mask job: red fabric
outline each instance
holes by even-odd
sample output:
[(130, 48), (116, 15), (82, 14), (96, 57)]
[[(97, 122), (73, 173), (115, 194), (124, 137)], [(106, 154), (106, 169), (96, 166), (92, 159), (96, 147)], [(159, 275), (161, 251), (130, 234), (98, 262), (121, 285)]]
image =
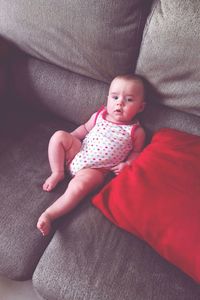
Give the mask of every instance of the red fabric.
[(180, 268), (200, 283), (200, 137), (192, 135), (171, 129), (162, 129), (155, 134), (151, 142), (133, 164), (112, 180), (102, 191), (93, 198), (93, 203), (113, 223), (129, 232), (134, 234), (148, 242), (156, 251), (166, 259)]

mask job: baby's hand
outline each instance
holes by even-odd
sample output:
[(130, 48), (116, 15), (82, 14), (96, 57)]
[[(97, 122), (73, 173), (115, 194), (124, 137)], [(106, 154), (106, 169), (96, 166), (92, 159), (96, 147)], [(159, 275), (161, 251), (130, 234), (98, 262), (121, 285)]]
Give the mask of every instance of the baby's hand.
[(128, 163), (124, 162), (122, 162), (117, 165), (111, 168), (111, 172), (112, 170), (115, 174), (116, 175), (117, 175), (122, 171), (124, 167), (128, 165)]

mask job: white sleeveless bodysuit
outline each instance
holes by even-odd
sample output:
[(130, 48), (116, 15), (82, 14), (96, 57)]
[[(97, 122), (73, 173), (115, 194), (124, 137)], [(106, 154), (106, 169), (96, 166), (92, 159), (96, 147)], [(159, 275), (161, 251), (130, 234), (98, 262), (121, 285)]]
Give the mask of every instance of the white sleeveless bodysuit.
[(84, 168), (100, 168), (109, 169), (114, 166), (125, 160), (130, 152), (133, 148), (133, 137), (135, 129), (139, 126), (139, 123), (129, 125), (123, 124), (117, 124), (106, 120), (105, 117), (106, 111), (105, 109), (98, 114), (96, 119), (96, 123), (89, 133), (86, 136), (82, 143), (82, 146), (80, 152), (76, 154), (69, 167), (71, 174), (74, 175), (80, 170)]

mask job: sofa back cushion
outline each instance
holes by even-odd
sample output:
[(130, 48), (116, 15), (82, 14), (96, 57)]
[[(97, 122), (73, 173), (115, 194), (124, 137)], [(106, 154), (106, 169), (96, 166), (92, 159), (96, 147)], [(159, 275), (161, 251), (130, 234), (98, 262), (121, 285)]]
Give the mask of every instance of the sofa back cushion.
[(63, 0), (55, 1), (51, 0), (47, 1), (36, 0), (32, 1), (22, 0), (11, 1), (1, 0), (0, 21), (0, 34), (18, 46), (19, 48), (36, 57), (58, 65), (76, 73), (107, 82), (109, 81), (116, 75), (133, 71), (136, 63), (143, 29), (146, 18), (146, 13), (149, 7), (149, 0), (117, 0), (119, 1), (105, 0), (100, 1), (94, 0)]
[(137, 65), (137, 72), (145, 76), (148, 80), (156, 89), (158, 95), (156, 100), (167, 106), (192, 114), (200, 116), (200, 103), (199, 99), (200, 93), (200, 36), (199, 32), (200, 28), (200, 4), (199, 0), (190, 0), (186, 1), (178, 0), (155, 0), (152, 9), (151, 13), (145, 27), (140, 53)]
[(11, 67), (11, 87), (12, 85), (11, 94), (12, 92), (11, 98), (15, 100), (15, 103), (23, 102), (37, 110), (49, 111), (58, 116), (64, 119), (77, 124), (77, 125), (87, 121), (94, 112), (98, 110), (101, 106), (106, 105), (109, 85), (103, 82), (65, 70), (57, 66), (44, 62), (32, 57), (23, 55), (15, 58)]

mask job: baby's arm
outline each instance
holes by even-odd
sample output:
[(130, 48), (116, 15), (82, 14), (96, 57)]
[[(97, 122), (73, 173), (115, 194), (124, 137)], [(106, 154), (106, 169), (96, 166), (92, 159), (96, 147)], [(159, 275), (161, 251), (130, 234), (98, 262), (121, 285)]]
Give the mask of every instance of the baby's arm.
[(96, 114), (98, 113), (94, 113), (91, 117), (86, 123), (81, 125), (73, 131), (70, 133), (74, 136), (80, 140), (83, 140), (90, 130), (94, 127), (95, 123)]
[(134, 139), (134, 148), (131, 152), (126, 160), (127, 161), (122, 162), (115, 166), (111, 169), (116, 175), (118, 175), (126, 165), (130, 165), (132, 161), (136, 159), (140, 154), (144, 146), (145, 140), (145, 132), (143, 128), (141, 127), (140, 127), (136, 129)]

